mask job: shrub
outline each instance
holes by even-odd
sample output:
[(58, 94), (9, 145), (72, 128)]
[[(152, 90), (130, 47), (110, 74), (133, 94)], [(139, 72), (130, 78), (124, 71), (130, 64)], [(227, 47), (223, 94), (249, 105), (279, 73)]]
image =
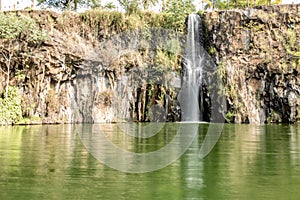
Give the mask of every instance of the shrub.
[(19, 94), (19, 90), (17, 87), (13, 87), (9, 86), (8, 89), (8, 93), (6, 97), (3, 94), (4, 94), (4, 90), (2, 94), (3, 97), (4, 98), (0, 98), (0, 124), (10, 124), (15, 123), (21, 120), (22, 120), (22, 110), (21, 106), (22, 98)]

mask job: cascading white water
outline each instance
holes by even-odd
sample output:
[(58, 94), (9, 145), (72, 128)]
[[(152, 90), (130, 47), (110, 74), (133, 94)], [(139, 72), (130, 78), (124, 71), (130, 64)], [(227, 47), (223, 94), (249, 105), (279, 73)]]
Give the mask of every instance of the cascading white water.
[(185, 53), (185, 59), (186, 59), (184, 72), (183, 77), (182, 91), (181, 97), (182, 101), (181, 102), (181, 117), (182, 121), (197, 121), (201, 120), (200, 116), (199, 101), (199, 89), (201, 85), (202, 74), (201, 61), (201, 50), (200, 46), (201, 35), (200, 30), (201, 24), (201, 20), (199, 16), (195, 14), (190, 14), (188, 18), (188, 30), (186, 46)]

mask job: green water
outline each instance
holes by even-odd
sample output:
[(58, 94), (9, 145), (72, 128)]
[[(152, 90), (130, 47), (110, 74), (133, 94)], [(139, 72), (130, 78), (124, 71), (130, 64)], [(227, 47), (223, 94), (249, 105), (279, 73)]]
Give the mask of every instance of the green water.
[[(140, 174), (124, 173), (110, 168), (102, 164), (89, 154), (78, 136), (73, 125), (26, 126), (12, 127), (0, 127), (0, 199), (110, 199), (116, 200), (123, 199), (164, 199), (188, 199), (192, 200), (201, 199), (300, 199), (300, 126), (276, 125), (257, 126), (251, 125), (225, 125), (222, 135), (211, 153), (203, 160), (198, 159), (198, 153), (204, 137), (203, 131), (207, 128), (208, 124), (199, 124), (199, 136), (185, 154), (171, 165), (158, 171)], [(141, 152), (162, 147), (171, 140), (175, 133), (163, 134), (154, 138), (141, 141), (134, 139), (125, 141), (119, 132), (114, 133), (115, 125), (105, 125), (103, 130), (107, 129), (109, 138), (122, 148), (132, 150), (136, 149)], [(168, 124), (167, 127), (176, 127), (176, 124)], [(167, 128), (169, 132), (175, 128)]]

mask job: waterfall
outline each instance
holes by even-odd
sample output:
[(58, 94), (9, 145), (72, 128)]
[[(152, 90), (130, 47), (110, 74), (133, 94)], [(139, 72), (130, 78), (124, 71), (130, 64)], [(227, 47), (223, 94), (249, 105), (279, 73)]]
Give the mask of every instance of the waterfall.
[(186, 40), (185, 54), (185, 58), (183, 74), (183, 79), (181, 93), (182, 91), (181, 97), (182, 101), (181, 102), (181, 117), (182, 121), (197, 121), (201, 120), (201, 115), (199, 105), (199, 95), (202, 78), (202, 71), (201, 62), (202, 60), (201, 55), (202, 55), (200, 46), (202, 37), (201, 28), (201, 20), (199, 16), (195, 14), (190, 14), (188, 18), (188, 31)]

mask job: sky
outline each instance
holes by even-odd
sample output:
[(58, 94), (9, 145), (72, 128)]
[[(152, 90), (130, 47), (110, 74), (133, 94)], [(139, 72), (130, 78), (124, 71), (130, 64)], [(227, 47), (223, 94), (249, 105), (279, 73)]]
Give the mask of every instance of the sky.
[[(14, 9), (18, 10), (23, 9), (27, 7), (31, 7), (32, 3), (32, 0), (1, 0), (2, 4), (2, 9), (3, 11), (10, 10), (14, 10)], [(34, 0), (36, 1), (38, 0)]]

